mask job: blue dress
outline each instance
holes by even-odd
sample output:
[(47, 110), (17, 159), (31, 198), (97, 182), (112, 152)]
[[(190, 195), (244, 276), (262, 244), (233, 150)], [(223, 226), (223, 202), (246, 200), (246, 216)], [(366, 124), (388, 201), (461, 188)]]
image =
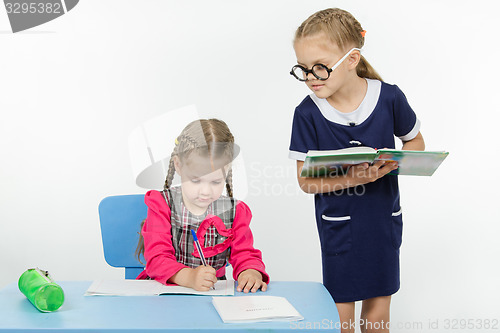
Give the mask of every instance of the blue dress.
[[(402, 239), (402, 217), (397, 176), (387, 175), (374, 182), (347, 189), (315, 195), (315, 212), (322, 253), (323, 282), (336, 302), (350, 302), (394, 294), (400, 288), (399, 269), (399, 250)], [(349, 114), (343, 114), (331, 107), (326, 100), (317, 98), (314, 94), (307, 96), (295, 110), (293, 122), (290, 149), (290, 158), (303, 161), (308, 150), (332, 150), (361, 145), (376, 148), (395, 148), (394, 135), (406, 141), (415, 137), (419, 131), (419, 122), (401, 90), (396, 86), (373, 80), (368, 80), (368, 88), (366, 96), (358, 109)]]

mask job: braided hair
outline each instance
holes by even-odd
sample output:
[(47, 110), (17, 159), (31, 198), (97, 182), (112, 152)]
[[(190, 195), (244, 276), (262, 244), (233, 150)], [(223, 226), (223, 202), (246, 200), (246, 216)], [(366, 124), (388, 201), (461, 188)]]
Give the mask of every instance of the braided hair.
[[(359, 22), (355, 19), (353, 15), (346, 11), (338, 8), (330, 8), (316, 12), (308, 18), (297, 28), (294, 41), (304, 37), (312, 36), (322, 32), (326, 34), (331, 41), (339, 46), (342, 50), (347, 51), (348, 48), (355, 47), (360, 49), (364, 46), (365, 38), (365, 32)], [(374, 79), (382, 81), (381, 77), (362, 55), (356, 70), (358, 76), (363, 78)]]
[[(203, 119), (190, 122), (176, 139), (176, 144), (170, 158), (169, 166), (164, 186), (164, 191), (171, 187), (175, 172), (174, 159), (176, 156), (182, 161), (186, 159), (192, 154), (196, 153), (200, 155), (208, 156), (213, 159), (217, 159), (222, 158), (227, 164), (233, 160), (235, 152), (234, 149), (234, 137), (227, 126), (222, 120), (214, 119)], [(232, 169), (230, 166), (226, 179), (226, 192), (229, 197), (233, 197), (232, 178)]]

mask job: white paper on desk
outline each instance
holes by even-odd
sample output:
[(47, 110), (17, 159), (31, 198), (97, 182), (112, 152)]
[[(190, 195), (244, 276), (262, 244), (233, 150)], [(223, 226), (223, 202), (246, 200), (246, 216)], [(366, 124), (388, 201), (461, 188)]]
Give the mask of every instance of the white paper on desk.
[(170, 294), (189, 294), (196, 295), (219, 296), (223, 296), (234, 295), (234, 280), (218, 280), (215, 285), (215, 290), (210, 290), (205, 292), (201, 291), (197, 291), (193, 289), (176, 285), (168, 286), (154, 280), (137, 280), (125, 279), (123, 280), (97, 280), (93, 282), (84, 295), (87, 296), (150, 296)]
[(286, 298), (275, 296), (240, 296), (236, 297), (213, 297), (213, 304), (224, 323), (242, 323), (268, 321), (296, 321), (304, 319), (302, 315), (290, 304)]

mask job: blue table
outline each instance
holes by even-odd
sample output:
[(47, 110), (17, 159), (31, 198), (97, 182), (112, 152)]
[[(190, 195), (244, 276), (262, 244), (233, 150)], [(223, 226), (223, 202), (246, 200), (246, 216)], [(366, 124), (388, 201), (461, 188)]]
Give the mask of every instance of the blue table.
[[(26, 332), (36, 330), (44, 330), (48, 332), (86, 332), (90, 331), (107, 332), (149, 332), (197, 332), (201, 330), (212, 332), (295, 332), (302, 329), (311, 330), (330, 330), (340, 333), (338, 313), (334, 302), (329, 293), (321, 283), (313, 282), (288, 282), (272, 281), (265, 293), (259, 291), (257, 295), (261, 294), (286, 297), (291, 304), (304, 316), (304, 320), (296, 322), (272, 322), (241, 324), (224, 324), (212, 304), (212, 298), (208, 296), (182, 295), (114, 297), (90, 296), (82, 296), (90, 285), (91, 281), (64, 281), (58, 282), (65, 292), (65, 303), (58, 311), (50, 313), (42, 313), (35, 309), (19, 290), (16, 283), (10, 284), (0, 291), (0, 332)], [(235, 296), (248, 294), (235, 292)]]

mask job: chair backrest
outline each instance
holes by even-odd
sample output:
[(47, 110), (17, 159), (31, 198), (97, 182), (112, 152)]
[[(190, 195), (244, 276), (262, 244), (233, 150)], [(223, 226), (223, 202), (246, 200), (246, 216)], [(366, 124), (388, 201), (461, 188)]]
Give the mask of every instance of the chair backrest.
[[(99, 214), (104, 254), (106, 262), (111, 266), (116, 267), (125, 267), (125, 279), (135, 279), (139, 273), (143, 271), (144, 265), (139, 262), (135, 255), (135, 252), (139, 238), (140, 226), (141, 222), (146, 218), (147, 212), (147, 207), (144, 202), (144, 194), (138, 195), (125, 195), (105, 197), (99, 204)], [(140, 258), (142, 262), (145, 262), (144, 258)]]

